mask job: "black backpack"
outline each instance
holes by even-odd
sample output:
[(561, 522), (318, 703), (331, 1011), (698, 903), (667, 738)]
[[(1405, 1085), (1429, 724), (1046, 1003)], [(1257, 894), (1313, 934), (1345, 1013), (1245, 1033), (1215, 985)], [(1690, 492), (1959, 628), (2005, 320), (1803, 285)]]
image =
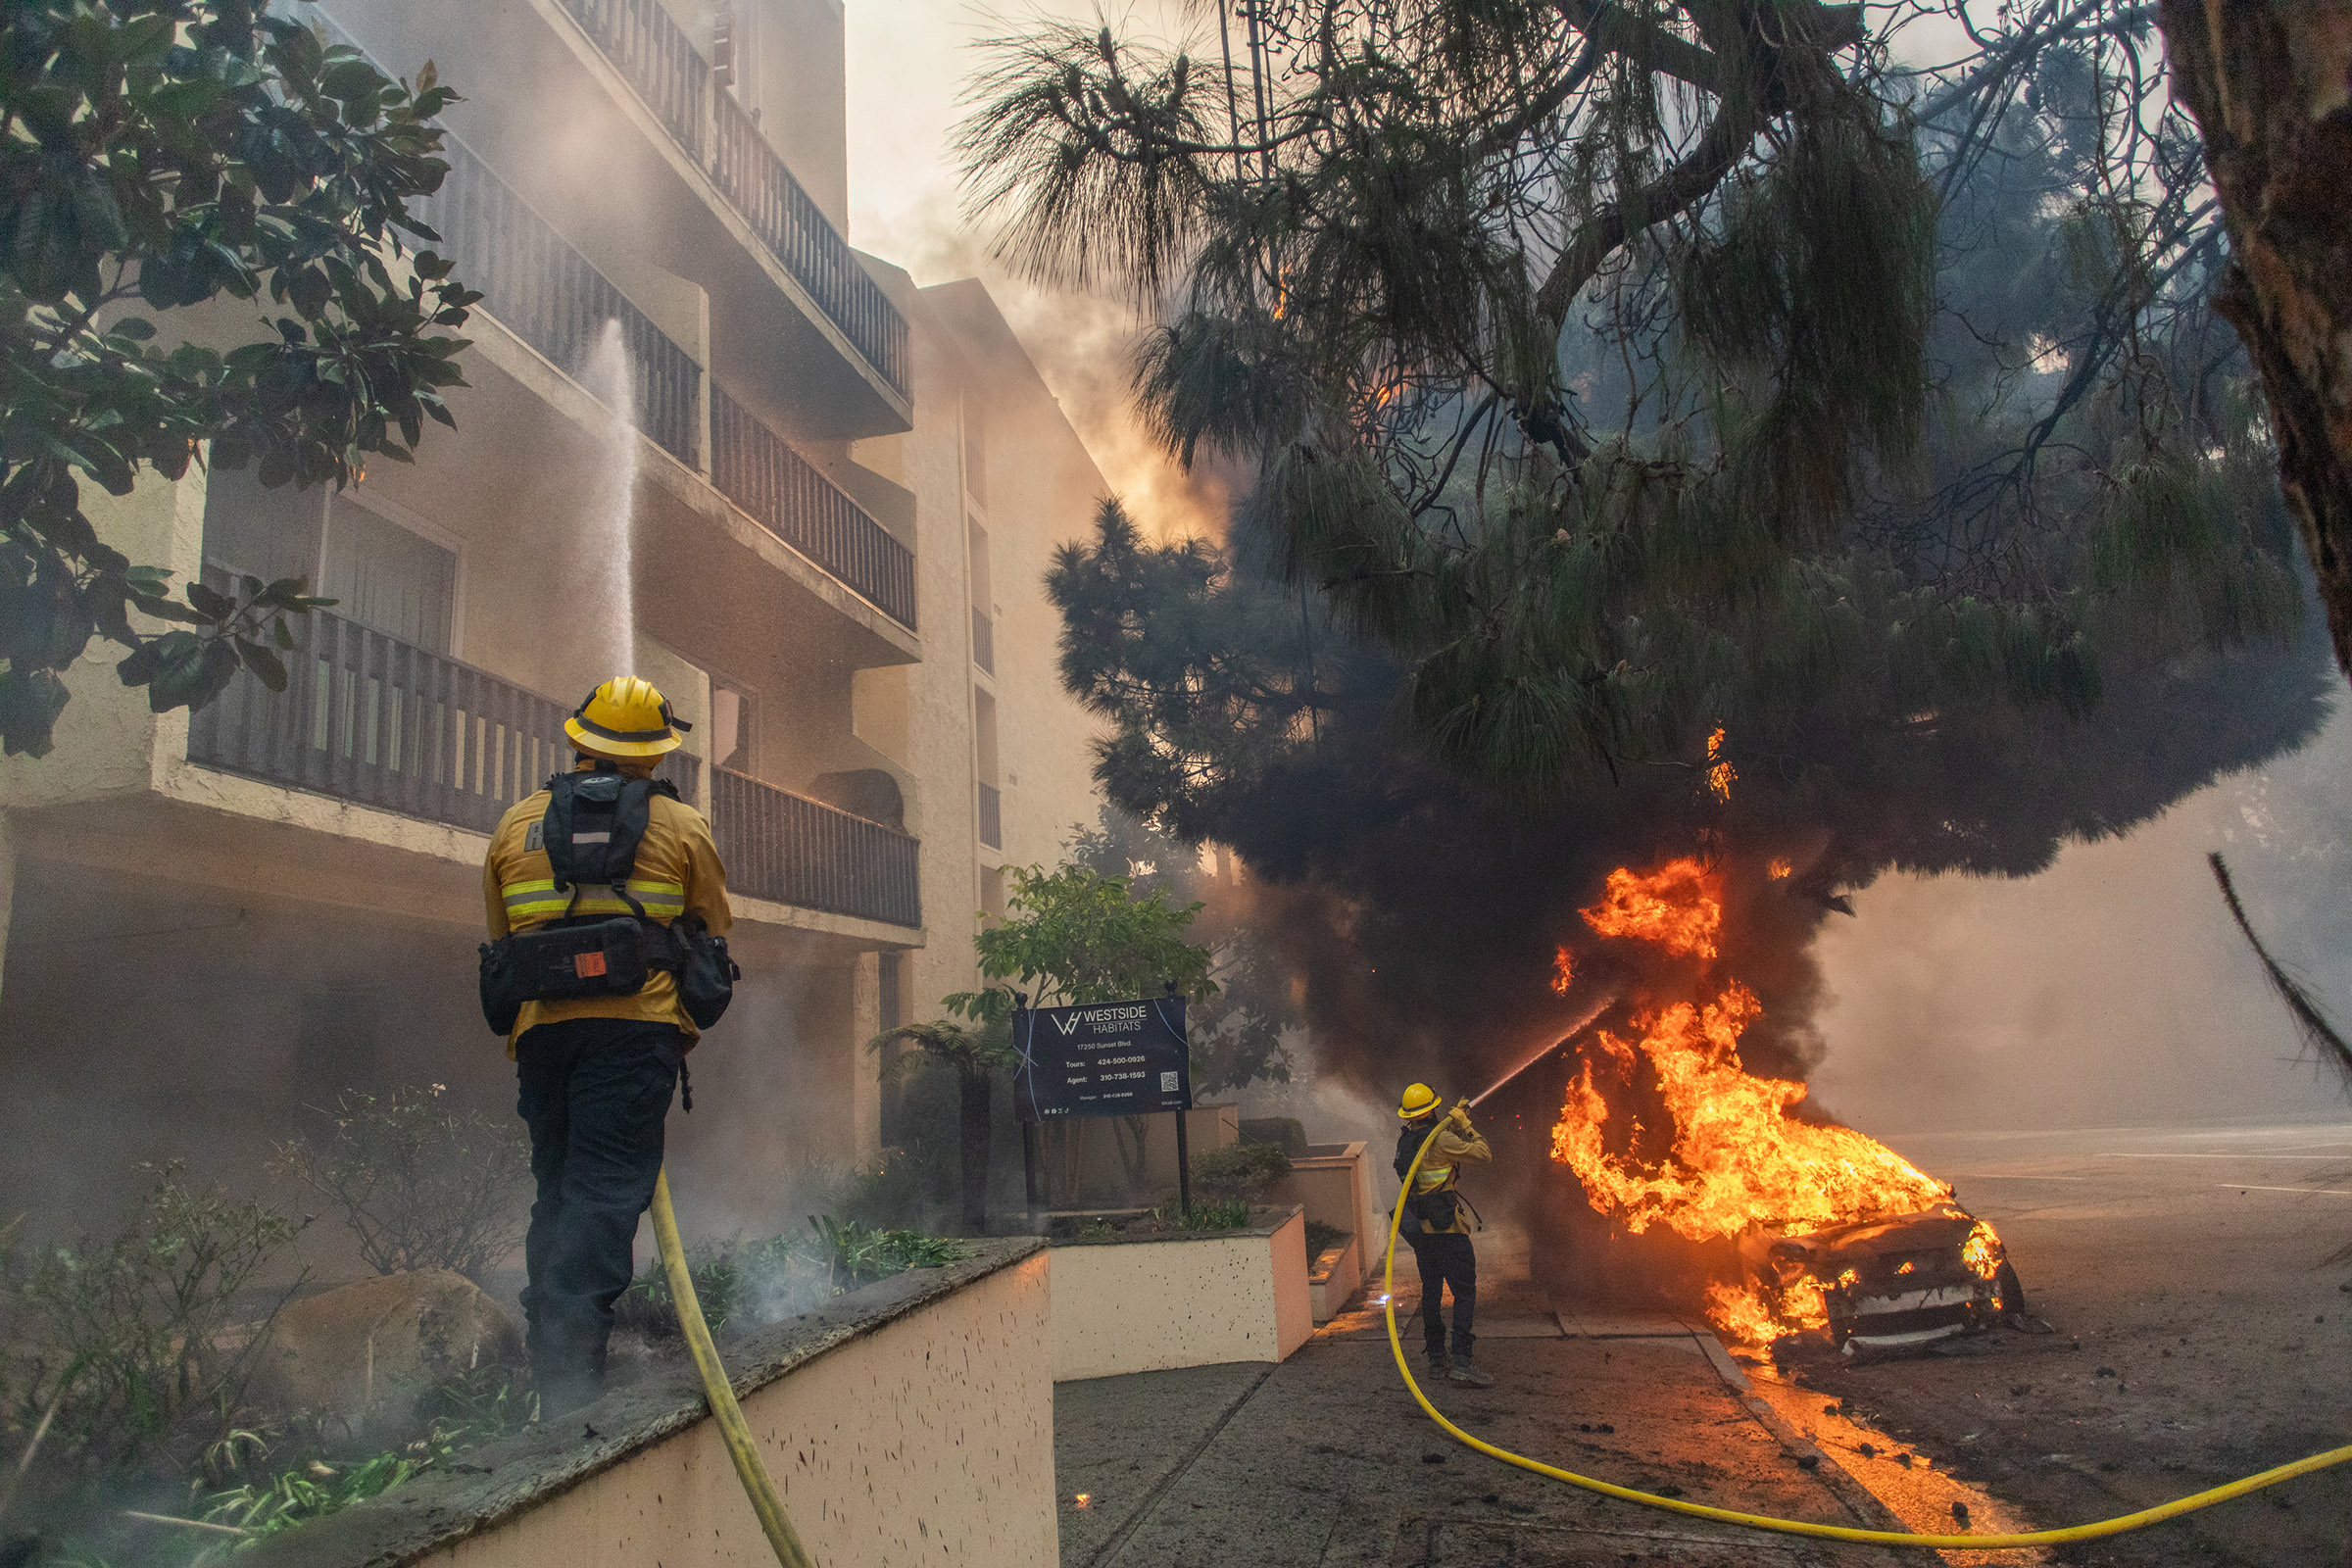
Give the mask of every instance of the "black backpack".
[(570, 915), (481, 947), (480, 994), (485, 1020), (495, 1034), (511, 1034), (523, 1002), (636, 994), (657, 969), (676, 974), (681, 1003), (698, 1028), (711, 1027), (725, 1013), (739, 972), (722, 938), (710, 934), (700, 917), (683, 913), (667, 926), (651, 918), (626, 885), (650, 819), (651, 800), (657, 792), (678, 799), (674, 784), (601, 769), (556, 775), (547, 782), (551, 803), (536, 829), (559, 892), (569, 891), (573, 907), (586, 886), (605, 886), (633, 911), (626, 915)]

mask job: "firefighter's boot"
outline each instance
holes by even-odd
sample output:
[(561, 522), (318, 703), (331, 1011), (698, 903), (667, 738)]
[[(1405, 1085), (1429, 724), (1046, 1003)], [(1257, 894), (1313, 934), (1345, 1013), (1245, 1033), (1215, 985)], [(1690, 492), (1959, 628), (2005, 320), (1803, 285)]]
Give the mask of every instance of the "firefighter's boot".
[(1488, 1388), (1494, 1386), (1495, 1380), (1477, 1365), (1469, 1355), (1452, 1358), (1446, 1374), (1449, 1381), (1477, 1388)]

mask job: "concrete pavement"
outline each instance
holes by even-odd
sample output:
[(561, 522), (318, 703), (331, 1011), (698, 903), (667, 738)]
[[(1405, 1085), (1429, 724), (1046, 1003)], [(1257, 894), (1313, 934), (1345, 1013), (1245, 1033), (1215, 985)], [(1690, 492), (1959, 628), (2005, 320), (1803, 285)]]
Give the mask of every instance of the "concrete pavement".
[[(1762, 1537), (1621, 1503), (1510, 1468), (1452, 1443), (1421, 1414), (1398, 1382), (1378, 1311), (1338, 1318), (1285, 1364), (1199, 1368), (1065, 1384), (1055, 1391), (1062, 1568), (1323, 1568), (1327, 1565), (1449, 1568), (1503, 1564), (1566, 1568), (1624, 1563), (1840, 1568), (1896, 1561), (1891, 1553)], [(1701, 1339), (1674, 1320), (1561, 1319), (1526, 1281), (1523, 1250), (1506, 1232), (1482, 1237), (1481, 1361), (1498, 1380), (1493, 1390), (1430, 1385), (1431, 1399), (1466, 1430), (1507, 1448), (1630, 1486), (1753, 1511), (1843, 1524), (1887, 1522), (1856, 1488), (1860, 1508), (1841, 1498), (1811, 1445), (1767, 1423), (1721, 1375)], [(1418, 1366), (1409, 1284), (1397, 1304)]]

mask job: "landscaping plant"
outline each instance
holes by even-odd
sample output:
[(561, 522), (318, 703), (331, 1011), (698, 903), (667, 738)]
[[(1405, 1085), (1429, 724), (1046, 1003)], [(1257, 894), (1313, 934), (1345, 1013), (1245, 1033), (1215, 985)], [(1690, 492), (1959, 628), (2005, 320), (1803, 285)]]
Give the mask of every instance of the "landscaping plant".
[[(0, 1283), (0, 1388), (10, 1428), (27, 1434), (47, 1423), (44, 1444), (31, 1459), (48, 1487), (114, 1472), (167, 1476), (210, 1471), (216, 1483), (244, 1468), (268, 1424), (245, 1405), (246, 1389), (272, 1321), (303, 1276), (256, 1297), (252, 1290), (297, 1230), (273, 1207), (192, 1187), (180, 1162), (146, 1167), (153, 1180), (144, 1203), (126, 1226), (111, 1239), (89, 1238), (9, 1258)], [(12, 1469), (28, 1455), (11, 1455)]]
[(482, 1285), (488, 1269), (514, 1252), (527, 1223), (529, 1146), (519, 1122), (445, 1104), (445, 1085), (400, 1088), (382, 1097), (353, 1090), (338, 1097), (323, 1137), (280, 1144), (271, 1170), (301, 1180), (335, 1205), (357, 1238), (364, 1260), (380, 1274), (422, 1268), (449, 1268)]

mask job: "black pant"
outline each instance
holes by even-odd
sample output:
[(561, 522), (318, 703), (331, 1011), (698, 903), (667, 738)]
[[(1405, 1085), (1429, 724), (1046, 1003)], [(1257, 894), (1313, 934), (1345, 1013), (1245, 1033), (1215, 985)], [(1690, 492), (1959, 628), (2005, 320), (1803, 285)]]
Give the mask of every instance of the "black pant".
[(1442, 1288), (1452, 1291), (1454, 1306), (1451, 1335), (1452, 1355), (1464, 1359), (1472, 1358), (1475, 1336), (1473, 1331), (1477, 1292), (1475, 1254), (1467, 1234), (1425, 1234), (1410, 1238), (1421, 1282), (1421, 1304), (1426, 1355), (1434, 1362), (1444, 1357), (1447, 1348), (1446, 1330), (1442, 1301)]
[(517, 1042), (518, 1110), (529, 1128), (536, 1192), (525, 1247), (528, 1280), (523, 1296), (530, 1359), (544, 1413), (556, 1414), (589, 1402), (601, 1394), (613, 1303), (631, 1282), (635, 1229), (651, 1200), (663, 1158), (664, 1123), (682, 1058), (683, 1035), (675, 1025), (592, 1017), (539, 1025)]

